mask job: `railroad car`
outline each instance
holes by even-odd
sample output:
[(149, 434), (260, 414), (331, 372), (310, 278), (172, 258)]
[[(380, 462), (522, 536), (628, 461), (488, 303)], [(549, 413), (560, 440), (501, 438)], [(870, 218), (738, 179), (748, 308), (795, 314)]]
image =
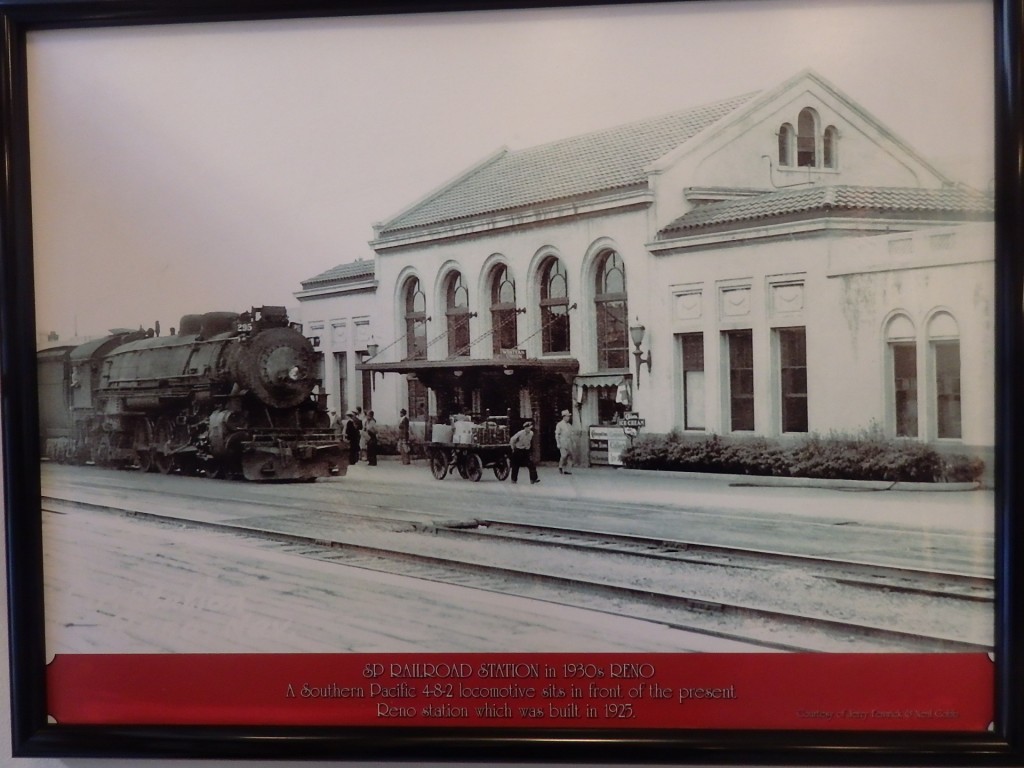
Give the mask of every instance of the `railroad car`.
[(102, 338), (74, 347), (59, 347), (41, 351), (38, 356), (41, 436), (47, 458), (59, 461), (213, 476), (237, 476), (252, 480), (308, 480), (347, 472), (347, 452), (331, 430), (323, 395), (314, 394), (318, 359), (311, 344), (289, 320), (284, 307), (263, 306), (244, 313), (220, 312), (184, 316), (175, 334), (161, 337), (153, 332), (117, 330)]

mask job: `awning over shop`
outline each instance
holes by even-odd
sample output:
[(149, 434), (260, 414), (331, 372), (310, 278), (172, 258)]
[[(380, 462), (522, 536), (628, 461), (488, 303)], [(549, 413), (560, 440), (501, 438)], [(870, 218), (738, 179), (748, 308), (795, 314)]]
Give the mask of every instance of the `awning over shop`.
[(631, 382), (633, 377), (629, 373), (598, 373), (596, 374), (581, 374), (576, 376), (573, 381), (573, 398), (577, 405), (583, 402), (584, 391), (588, 388), (612, 388), (616, 389), (615, 401), (630, 408), (632, 401)]
[(622, 373), (602, 373), (600, 374), (580, 374), (575, 377), (574, 384), (584, 388), (591, 387), (617, 387), (626, 382), (630, 379), (630, 374)]

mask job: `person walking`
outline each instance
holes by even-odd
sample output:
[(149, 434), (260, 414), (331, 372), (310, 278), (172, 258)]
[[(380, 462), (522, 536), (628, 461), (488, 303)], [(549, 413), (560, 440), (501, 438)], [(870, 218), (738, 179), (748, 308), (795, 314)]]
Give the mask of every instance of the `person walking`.
[(561, 413), (562, 418), (555, 427), (555, 439), (560, 455), (558, 468), (560, 474), (572, 474), (571, 468), (575, 463), (575, 444), (571, 421), (571, 412), (564, 409)]
[(511, 454), (511, 483), (517, 483), (520, 467), (528, 468), (531, 485), (539, 482), (537, 470), (532, 458), (532, 444), (534, 435), (532, 421), (525, 421), (521, 430), (514, 434), (510, 440)]
[(363, 431), (366, 437), (366, 458), (369, 466), (377, 466), (378, 432), (377, 423), (374, 416), (374, 412), (371, 410), (366, 412), (366, 419), (364, 423)]
[(345, 439), (348, 443), (349, 455), (349, 464), (354, 465), (359, 462), (360, 454), (361, 423), (356, 417), (354, 413), (350, 411), (347, 415), (344, 430)]
[(406, 465), (410, 464), (410, 445), (409, 441), (410, 435), (410, 422), (406, 409), (400, 409), (400, 419), (398, 427), (398, 443), (397, 447), (401, 457), (401, 462)]

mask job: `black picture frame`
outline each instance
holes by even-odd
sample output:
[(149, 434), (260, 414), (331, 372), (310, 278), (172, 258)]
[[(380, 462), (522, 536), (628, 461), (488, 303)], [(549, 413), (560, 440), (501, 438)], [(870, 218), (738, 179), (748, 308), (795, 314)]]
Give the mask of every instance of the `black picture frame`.
[(619, 4), (610, 2), (581, 3), (553, 0), (489, 1), (321, 0), (0, 0), (4, 55), (0, 67), (0, 138), (4, 171), (0, 220), (0, 356), (2, 371), (3, 480), (7, 546), (12, 730), (14, 756), (140, 757), (527, 761), (741, 764), (1024, 765), (1024, 601), (1024, 567), (1015, 554), (1024, 547), (1024, 528), (1018, 519), (1023, 500), (1019, 475), (1024, 418), (1021, 413), (1024, 274), (1024, 135), (1021, 44), (1024, 39), (1024, 0), (993, 0), (995, 46), (996, 262), (997, 381), (996, 385), (997, 615), (997, 718), (992, 732), (984, 735), (888, 732), (835, 733), (826, 731), (736, 732), (607, 730), (601, 731), (503, 729), (401, 728), (66, 726), (47, 723), (43, 610), (42, 550), (34, 304), (33, 251), (30, 202), (26, 33), (39, 29), (392, 14)]

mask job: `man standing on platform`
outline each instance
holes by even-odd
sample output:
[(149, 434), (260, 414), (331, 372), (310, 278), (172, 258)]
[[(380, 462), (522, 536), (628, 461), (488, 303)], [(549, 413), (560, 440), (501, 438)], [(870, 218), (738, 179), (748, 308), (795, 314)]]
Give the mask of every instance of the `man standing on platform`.
[(555, 441), (560, 454), (559, 464), (558, 466), (560, 474), (572, 474), (571, 468), (575, 463), (575, 450), (571, 419), (571, 413), (568, 409), (561, 412), (562, 417), (555, 427)]
[(352, 465), (358, 464), (360, 457), (360, 445), (362, 425), (361, 421), (356, 417), (355, 413), (350, 411), (347, 415), (344, 431), (345, 438), (348, 443), (349, 451), (349, 464)]
[(532, 443), (534, 435), (532, 421), (526, 421), (520, 431), (513, 435), (510, 441), (510, 446), (512, 450), (511, 463), (511, 482), (516, 483), (518, 479), (519, 469), (525, 466), (529, 472), (531, 484), (535, 484), (539, 482), (537, 470), (532, 458)]
[(398, 427), (398, 438), (397, 445), (401, 458), (401, 462), (406, 465), (410, 464), (410, 421), (406, 409), (400, 409), (400, 419)]

